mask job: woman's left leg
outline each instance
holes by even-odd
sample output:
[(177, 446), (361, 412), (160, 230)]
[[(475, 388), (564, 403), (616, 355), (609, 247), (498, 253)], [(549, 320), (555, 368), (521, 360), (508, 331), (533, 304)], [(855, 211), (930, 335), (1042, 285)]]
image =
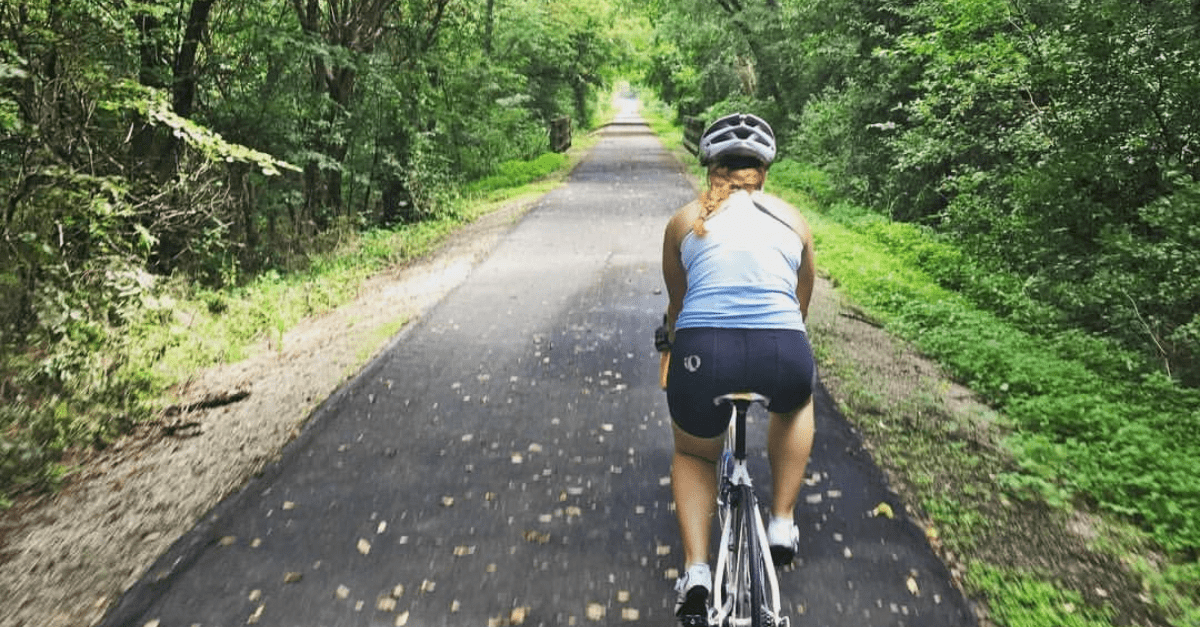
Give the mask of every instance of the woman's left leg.
[(672, 489), (676, 504), (676, 510), (684, 552), (685, 567), (693, 564), (707, 563), (711, 523), (715, 510), (717, 481), (715, 465), (723, 447), (723, 437), (702, 438), (691, 435), (674, 426), (675, 447), (671, 469)]

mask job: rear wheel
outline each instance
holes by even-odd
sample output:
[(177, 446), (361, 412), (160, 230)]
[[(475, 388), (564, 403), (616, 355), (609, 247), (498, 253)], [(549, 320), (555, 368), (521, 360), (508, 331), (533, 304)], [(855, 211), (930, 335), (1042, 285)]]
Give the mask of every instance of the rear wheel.
[(766, 547), (760, 546), (761, 540), (758, 531), (758, 527), (761, 523), (757, 505), (752, 496), (749, 504), (747, 520), (748, 554), (749, 561), (748, 568), (752, 617), (751, 623), (752, 627), (773, 627), (774, 618), (767, 600), (767, 592), (769, 585), (765, 568), (769, 567), (766, 562), (767, 556)]
[(726, 625), (730, 627), (771, 627), (773, 620), (766, 603), (767, 576), (765, 570), (766, 566), (756, 527), (755, 515), (757, 503), (749, 486), (737, 486), (731, 495), (732, 515), (731, 554), (726, 563), (725, 577), (727, 594), (732, 601), (732, 606)]

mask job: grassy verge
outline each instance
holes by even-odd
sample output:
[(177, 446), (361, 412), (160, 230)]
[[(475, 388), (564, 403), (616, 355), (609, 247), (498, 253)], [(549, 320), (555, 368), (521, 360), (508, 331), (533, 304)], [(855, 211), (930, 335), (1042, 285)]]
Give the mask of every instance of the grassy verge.
[(643, 99), (642, 106), (642, 116), (667, 150), (673, 154), (680, 162), (686, 165), (689, 173), (697, 180), (702, 180), (705, 175), (704, 169), (699, 165), (697, 158), (684, 147), (682, 130), (673, 120), (674, 115), (668, 106), (657, 99), (653, 93), (647, 91), (641, 95)]
[[(937, 390), (927, 390), (928, 402), (905, 408), (872, 408), (887, 416), (875, 437), (886, 443), (882, 461), (897, 466), (917, 489), (917, 502), (960, 553), (984, 557), (965, 570), (967, 587), (989, 600), (994, 620), (1007, 625), (1108, 624), (1112, 611), (1126, 618), (1159, 613), (1178, 625), (1197, 625), (1200, 586), (1194, 560), (1200, 468), (1194, 455), (1195, 396), (1150, 371), (1139, 369), (1135, 359), (1098, 339), (1055, 327), (1052, 313), (1014, 300), (1007, 276), (961, 275), (970, 264), (956, 250), (915, 228), (849, 212), (824, 214), (810, 210), (822, 267), (832, 275), (842, 293), (896, 335), (914, 344), (999, 412), (984, 423), (966, 425), (937, 408)], [(1039, 554), (1014, 561), (1013, 546), (1050, 531), (1059, 530), (1060, 544), (1053, 548), (1034, 543)], [(1130, 564), (1148, 554), (1160, 557), (1141, 561), (1141, 573), (1123, 566), (1128, 578), (1105, 577), (1087, 560)], [(1072, 524), (1087, 521), (1086, 541), (1075, 546)], [(1065, 576), (1071, 564), (1094, 571), (1090, 577)], [(1047, 600), (1032, 605), (1012, 602), (1013, 597)], [(1051, 565), (1044, 556), (1068, 546)], [(784, 193), (794, 202), (805, 203), (805, 196)], [(1138, 602), (1149, 595), (1157, 611)], [(1048, 601), (1052, 588), (1062, 593)], [(1063, 608), (1072, 608), (1066, 623)]]
[[(892, 472), (917, 516), (938, 532), (934, 542), (973, 596), (986, 602), (991, 622), (1008, 626), (1139, 624), (1200, 625), (1200, 569), (1195, 558), (1200, 536), (1200, 458), (1195, 455), (1200, 399), (1108, 342), (1059, 326), (1057, 313), (1024, 298), (1018, 279), (975, 267), (958, 249), (911, 225), (892, 223), (830, 198), (818, 172), (785, 161), (772, 168), (771, 189), (804, 209), (815, 231), (818, 263), (855, 307), (937, 362), (988, 404), (985, 410), (964, 414), (948, 408), (947, 392), (937, 380), (924, 381), (904, 403), (888, 404), (876, 390), (884, 389), (885, 377), (814, 333), (824, 372), (836, 380), (849, 417), (857, 422), (876, 449), (878, 461)], [(652, 126), (667, 138), (680, 137), (665, 115)]]
[[(1136, 507), (1152, 507), (1161, 498), (1186, 507), (1197, 495), (1188, 485), (1193, 457), (1179, 455), (1189, 439), (1168, 423), (1140, 429), (1141, 439), (1115, 440), (1106, 437), (1104, 417), (1133, 426), (1136, 412), (1122, 413), (1124, 398), (1141, 398), (1163, 410), (1145, 419), (1183, 420), (1186, 404), (1172, 404), (1166, 391), (1157, 401), (1144, 397), (1145, 390), (1130, 390), (1093, 369), (1086, 358), (1068, 359), (1057, 340), (1031, 335), (1012, 322), (980, 309), (962, 294), (944, 288), (893, 245), (879, 240), (880, 225), (846, 224), (810, 210), (821, 265), (855, 305), (930, 356), (987, 401), (998, 413), (972, 417), (950, 416), (941, 403), (945, 391), (929, 387), (903, 407), (882, 407), (869, 391), (880, 382), (862, 379), (852, 355), (839, 356), (851, 400), (846, 408), (880, 448), (879, 462), (894, 469), (911, 487), (911, 499), (938, 530), (949, 554), (969, 558), (963, 570), (968, 591), (988, 600), (993, 620), (1004, 625), (1108, 624), (1113, 611), (1125, 617), (1160, 614), (1178, 625), (1197, 625), (1197, 583), (1194, 565), (1176, 543), (1188, 517), (1155, 519), (1173, 529), (1156, 528)], [(1121, 488), (1130, 481), (1150, 482), (1158, 491), (1155, 500)], [(1082, 520), (1091, 528), (1082, 539), (1071, 528)], [(1153, 597), (1157, 610), (1141, 606), (1143, 596)], [(1125, 578), (1095, 567), (1099, 561), (1110, 571), (1127, 571)], [(1069, 576), (1070, 571), (1091, 569), (1088, 577)], [(1115, 564), (1140, 562), (1140, 571)], [(1025, 556), (1024, 543), (1035, 552)], [(1072, 621), (1063, 622), (1066, 607)]]

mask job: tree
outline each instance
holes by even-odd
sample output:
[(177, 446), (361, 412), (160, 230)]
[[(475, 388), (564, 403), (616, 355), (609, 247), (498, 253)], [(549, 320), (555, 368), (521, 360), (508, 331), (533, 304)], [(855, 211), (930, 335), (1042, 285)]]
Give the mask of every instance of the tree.
[(546, 120), (570, 112), (582, 127), (623, 46), (615, 33), (611, 4), (566, 0), (472, 3), (447, 0), (304, 0), (89, 2), (81, 0), (24, 0), (0, 5), (0, 324), (0, 493), (46, 479), (46, 464), (66, 446), (103, 440), (148, 412), (143, 398), (153, 393), (147, 365), (130, 366), (137, 336), (130, 322), (163, 313), (146, 309), (167, 275), (179, 284), (218, 289), (238, 285), (264, 270), (288, 272), (353, 230), (384, 228), (449, 213), (458, 184), (488, 175), (503, 161), (532, 158), (547, 150)]
[(318, 159), (310, 159), (305, 166), (305, 207), (308, 214), (322, 220), (325, 216), (318, 209), (326, 207), (339, 214), (343, 205), (342, 164), (349, 148), (344, 139), (344, 123), (353, 116), (354, 108), (353, 96), (362, 56), (373, 52), (385, 33), (387, 20), (404, 20), (404, 8), (412, 9), (423, 31), (416, 53), (425, 53), (434, 42), (449, 0), (430, 0), (403, 5), (397, 0), (291, 0), (302, 30), (309, 37), (324, 44), (311, 59), (314, 90), (325, 93), (329, 100), (324, 120), (325, 130), (315, 136), (311, 150), (329, 159), (324, 164)]

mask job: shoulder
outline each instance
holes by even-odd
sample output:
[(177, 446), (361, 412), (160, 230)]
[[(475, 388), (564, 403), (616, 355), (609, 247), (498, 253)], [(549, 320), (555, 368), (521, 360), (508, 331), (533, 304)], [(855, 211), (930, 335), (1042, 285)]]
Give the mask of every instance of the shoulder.
[(811, 230), (801, 211), (791, 204), (773, 195), (758, 191), (754, 196), (754, 200), (792, 228), (806, 243), (812, 240)]
[(700, 203), (697, 199), (679, 209), (671, 218), (667, 224), (665, 231), (664, 238), (665, 242), (678, 246), (691, 229), (696, 219), (700, 217), (702, 209)]

